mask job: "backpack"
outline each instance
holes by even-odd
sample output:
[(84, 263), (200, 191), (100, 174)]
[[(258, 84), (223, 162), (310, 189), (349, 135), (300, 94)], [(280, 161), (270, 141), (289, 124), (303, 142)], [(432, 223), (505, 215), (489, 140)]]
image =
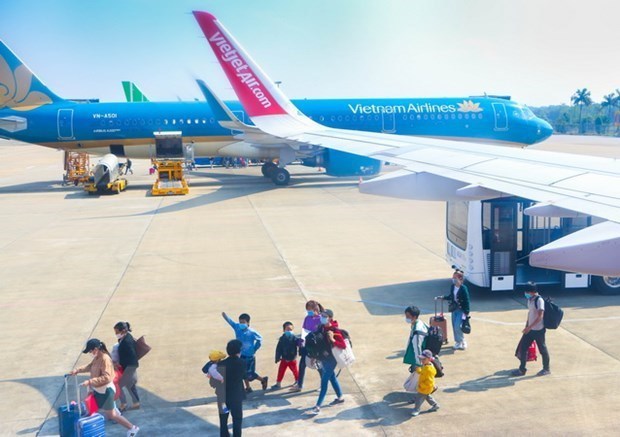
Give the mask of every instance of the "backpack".
[(331, 351), (328, 346), (328, 341), (323, 331), (321, 330), (311, 331), (306, 337), (305, 340), (305, 345), (307, 356), (314, 359), (321, 359), (331, 353)]
[(422, 347), (423, 350), (426, 349), (430, 350), (433, 354), (435, 356), (439, 354), (443, 343), (443, 334), (441, 328), (437, 326), (430, 326), (428, 330), (427, 334), (423, 342)]
[(443, 366), (438, 356), (435, 355), (432, 361), (431, 361), (434, 367), (435, 367), (436, 373), (435, 377), (439, 378), (444, 376)]
[[(545, 304), (545, 308), (543, 318), (543, 322), (544, 328), (551, 329), (557, 329), (559, 326), (562, 320), (564, 312), (559, 306), (552, 302), (551, 297), (543, 298), (540, 295), (539, 298), (543, 299)], [(538, 309), (538, 299), (536, 299), (535, 304), (536, 309)]]
[(287, 361), (292, 361), (296, 359), (297, 355), (297, 338), (293, 336), (289, 336), (285, 334), (280, 338), (281, 346), (281, 354), (283, 359)]

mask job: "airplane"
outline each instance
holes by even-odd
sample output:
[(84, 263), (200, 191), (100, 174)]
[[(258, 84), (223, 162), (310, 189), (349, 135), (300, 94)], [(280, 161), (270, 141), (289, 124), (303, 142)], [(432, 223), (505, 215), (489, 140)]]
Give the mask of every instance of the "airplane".
[(133, 82), (129, 81), (122, 81), (123, 88), (126, 98), (127, 102), (148, 102), (149, 100)]
[(274, 142), (285, 142), (302, 147), (322, 147), (401, 165), (402, 169), (378, 177), (360, 184), (360, 192), (404, 198), (431, 200), (473, 200), (492, 199), (504, 196), (517, 196), (538, 202), (524, 211), (528, 216), (563, 217), (592, 216), (602, 221), (563, 237), (530, 252), (530, 264), (537, 267), (614, 277), (620, 277), (620, 162), (612, 159), (526, 149), (507, 148), (473, 142), (466, 143), (425, 137), (398, 136), (392, 134), (339, 129), (320, 124), (301, 113), (246, 52), (216, 17), (207, 12), (193, 11), (195, 18), (234, 91), (253, 124), (253, 130), (259, 132), (265, 142), (270, 135)]
[[(375, 175), (381, 170), (375, 159), (318, 148), (293, 148), (287, 142), (267, 143), (240, 140), (235, 136), (241, 132), (222, 127), (215, 118), (208, 104), (204, 102), (165, 102), (77, 103), (60, 98), (52, 91), (0, 40), (0, 138), (7, 138), (54, 148), (103, 156), (109, 153), (127, 158), (182, 157), (185, 149), (192, 148), (195, 157), (241, 157), (268, 160), (262, 173), (279, 185), (287, 185), (290, 176), (283, 166), (302, 157), (306, 165), (326, 168), (325, 174), (336, 176)], [(479, 141), (522, 146), (540, 142), (551, 135), (552, 129), (548, 123), (536, 117), (527, 107), (505, 98), (483, 96), (462, 98), (340, 99), (300, 99), (293, 102), (306, 116), (333, 127), (410, 135), (421, 135), (454, 139), (475, 138)], [(240, 120), (244, 121), (246, 115), (239, 102), (225, 102)], [(278, 159), (279, 172), (274, 171), (273, 159)]]

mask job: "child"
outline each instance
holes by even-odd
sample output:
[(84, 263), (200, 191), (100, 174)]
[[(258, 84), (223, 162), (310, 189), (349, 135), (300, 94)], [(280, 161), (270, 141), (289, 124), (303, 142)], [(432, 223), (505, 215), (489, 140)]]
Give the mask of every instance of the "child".
[[(224, 378), (218, 369), (218, 363), (222, 360), (226, 358), (226, 354), (222, 351), (214, 350), (209, 353), (209, 360), (205, 365), (202, 370), (206, 375), (209, 380), (210, 384), (215, 390), (217, 401), (219, 414), (226, 414), (228, 411), (225, 404), (225, 391)], [(223, 367), (221, 371), (225, 370)]]
[(412, 416), (418, 416), (420, 413), (420, 408), (425, 400), (432, 406), (428, 411), (433, 412), (438, 410), (440, 406), (431, 395), (435, 390), (435, 381), (436, 369), (432, 363), (433, 355), (430, 350), (425, 350), (418, 356), (422, 365), (415, 368), (415, 371), (420, 374), (417, 390), (415, 397), (415, 407), (412, 412)]
[(291, 370), (295, 379), (295, 384), (297, 384), (298, 376), (297, 362), (296, 360), (298, 352), (298, 339), (293, 332), (294, 327), (292, 322), (288, 321), (283, 324), (283, 334), (280, 338), (276, 347), (275, 360), (276, 363), (280, 362), (277, 377), (277, 383), (270, 388), (275, 390), (281, 388), (281, 383), (287, 368)]
[(222, 316), (233, 329), (236, 335), (236, 339), (242, 341), (241, 358), (245, 360), (247, 365), (247, 374), (244, 382), (247, 393), (251, 393), (250, 381), (257, 380), (261, 381), (262, 389), (266, 391), (268, 384), (268, 377), (262, 377), (257, 374), (256, 369), (256, 364), (255, 355), (257, 351), (261, 346), (262, 342), (262, 336), (256, 331), (250, 327), (250, 315), (246, 313), (240, 314), (238, 319), (239, 323), (234, 322), (225, 312), (222, 312)]

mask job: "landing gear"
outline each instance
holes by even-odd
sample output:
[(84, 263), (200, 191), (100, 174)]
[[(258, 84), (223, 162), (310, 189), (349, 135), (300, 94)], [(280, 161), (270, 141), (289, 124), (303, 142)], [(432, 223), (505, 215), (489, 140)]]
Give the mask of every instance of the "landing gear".
[(290, 174), (286, 169), (277, 167), (273, 170), (271, 177), (271, 178), (275, 185), (282, 186), (288, 185), (288, 184), (290, 180)]
[(267, 162), (262, 165), (261, 170), (263, 176), (269, 178), (273, 178), (273, 172), (277, 169), (277, 165), (273, 162)]
[(599, 293), (603, 295), (616, 295), (620, 294), (620, 277), (616, 277), (604, 276), (603, 277), (597, 276), (592, 276), (592, 284)]

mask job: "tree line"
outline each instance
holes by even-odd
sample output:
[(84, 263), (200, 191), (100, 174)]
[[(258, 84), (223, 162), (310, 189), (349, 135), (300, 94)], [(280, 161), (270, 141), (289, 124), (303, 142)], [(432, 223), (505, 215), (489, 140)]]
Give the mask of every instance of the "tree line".
[(576, 91), (571, 97), (571, 106), (564, 104), (530, 108), (537, 116), (549, 122), (556, 133), (569, 134), (584, 134), (613, 135), (620, 136), (620, 89), (605, 95), (601, 101), (596, 103), (592, 100), (591, 93), (586, 87)]

